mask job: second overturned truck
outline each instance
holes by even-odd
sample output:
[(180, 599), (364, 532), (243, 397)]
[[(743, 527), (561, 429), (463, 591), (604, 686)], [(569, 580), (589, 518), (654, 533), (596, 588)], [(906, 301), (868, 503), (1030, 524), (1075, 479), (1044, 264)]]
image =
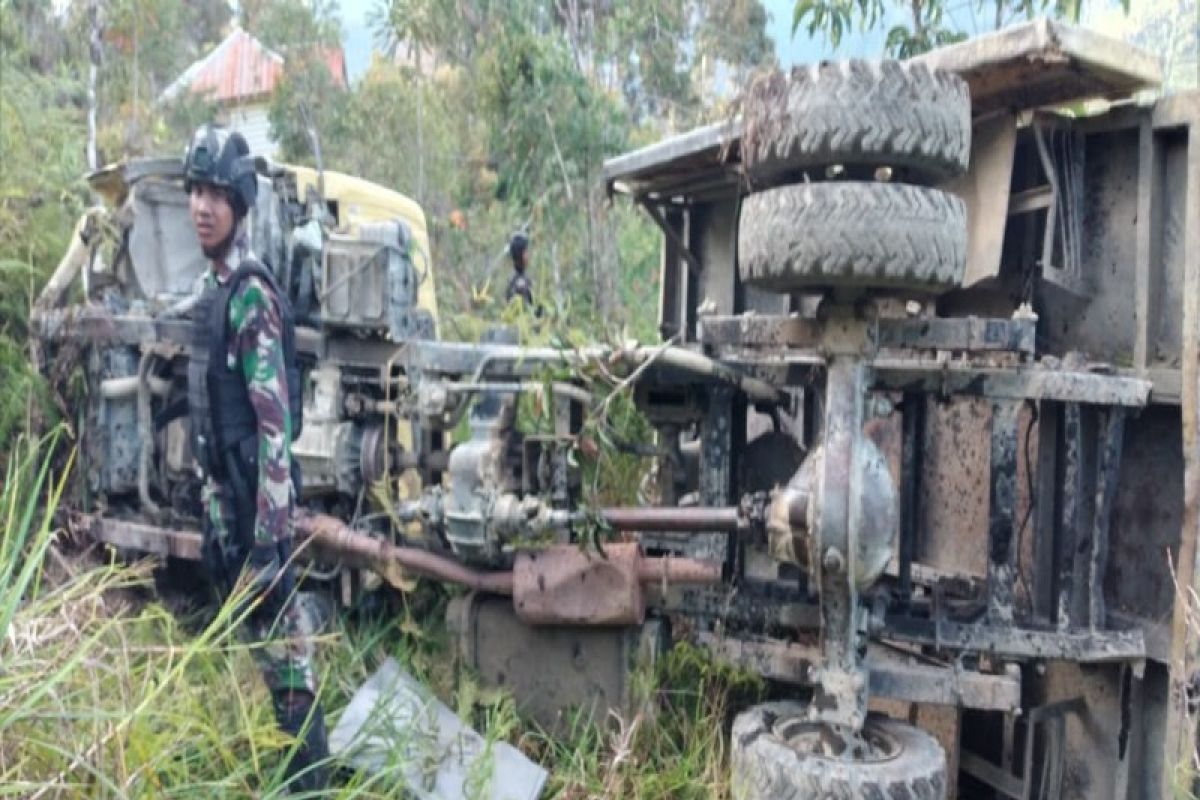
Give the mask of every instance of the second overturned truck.
[[(790, 688), (791, 699), (742, 710), (732, 727), (733, 794), (739, 798), (1160, 798), (1187, 789), (1196, 740), (1197, 633), (1191, 627), (1200, 495), (1200, 194), (1200, 95), (1131, 101), (1158, 81), (1156, 63), (1143, 53), (1073, 28), (1041, 21), (935, 51), (910, 62), (828, 63), (755, 82), (738, 121), (697, 130), (607, 162), (609, 189), (638, 203), (663, 231), (660, 344), (619, 348), (524, 348), (499, 334), (480, 344), (440, 342), (424, 216), (409, 200), (346, 177), (263, 163), (253, 242), (299, 310), (298, 347), (308, 360), (304, 431), (293, 447), (305, 476), (297, 526), (313, 573), (346, 597), (415, 572), (469, 588), (449, 608), (460, 657), (489, 683), (510, 689), (526, 712), (550, 724), (569, 705), (620, 706), (628, 700), (630, 667), (681, 636)], [(84, 374), (82, 498), (73, 521), (96, 540), (184, 560), (199, 556), (196, 492), (185, 413), (189, 287), (204, 268), (186, 219), (177, 164), (136, 162), (93, 178), (113, 205), (88, 219), (36, 310), (37, 354), (48, 373), (78, 363)], [(598, 399), (565, 369), (595, 360), (622, 371), (653, 430), (655, 506), (587, 508), (571, 451)], [(519, 399), (535, 394), (545, 413), (538, 427), (519, 422)], [(581, 545), (598, 527), (623, 534), (599, 550)], [(86, 302), (62, 302), (78, 276)]]

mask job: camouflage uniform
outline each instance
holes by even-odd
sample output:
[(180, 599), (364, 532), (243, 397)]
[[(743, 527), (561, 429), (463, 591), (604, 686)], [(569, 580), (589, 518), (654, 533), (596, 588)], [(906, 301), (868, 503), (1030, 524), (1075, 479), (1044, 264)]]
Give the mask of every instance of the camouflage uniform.
[[(280, 310), (271, 288), (253, 274), (242, 281), (229, 301), (229, 342), (226, 367), (242, 372), (258, 422), (259, 435), (256, 516), (254, 523), (254, 543), (271, 544), (292, 539), (293, 486), (290, 475), (292, 426), (289, 412)], [(292, 594), (277, 617), (261, 603), (248, 615), (246, 634), (250, 640), (265, 643), (253, 651), (271, 694), (304, 691), (316, 696), (316, 678), (313, 666), (313, 626)], [(210, 477), (204, 485), (203, 501), (211, 527), (211, 534), (220, 542), (230, 541), (236, 511), (231, 492)], [(248, 251), (244, 235), (239, 235), (224, 263), (215, 260), (204, 278), (206, 289), (228, 281)]]

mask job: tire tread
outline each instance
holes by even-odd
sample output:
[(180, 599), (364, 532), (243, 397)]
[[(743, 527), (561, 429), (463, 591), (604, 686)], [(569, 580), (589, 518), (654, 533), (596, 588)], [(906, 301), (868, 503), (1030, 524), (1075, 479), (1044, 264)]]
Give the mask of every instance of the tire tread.
[(961, 199), (940, 190), (901, 184), (846, 182), (787, 185), (745, 197), (739, 222), (738, 257), (740, 276), (746, 283), (770, 289), (789, 291), (808, 287), (850, 285), (932, 290), (956, 287), (965, 273), (967, 245), (966, 207)]
[(742, 160), (753, 183), (767, 183), (782, 173), (804, 168), (852, 163), (908, 168), (935, 181), (960, 175), (967, 169), (971, 142), (971, 112), (969, 88), (960, 76), (923, 65), (889, 61), (845, 60), (794, 68), (790, 74), (775, 70), (752, 83), (743, 100), (744, 132), (741, 145)]

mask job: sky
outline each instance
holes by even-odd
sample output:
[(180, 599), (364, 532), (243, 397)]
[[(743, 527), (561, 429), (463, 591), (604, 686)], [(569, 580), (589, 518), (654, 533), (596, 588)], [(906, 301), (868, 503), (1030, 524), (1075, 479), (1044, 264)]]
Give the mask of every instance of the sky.
[[(882, 53), (886, 31), (876, 31), (865, 36), (855, 32), (845, 37), (836, 52), (832, 51), (822, 39), (810, 39), (802, 28), (794, 38), (790, 35), (794, 0), (763, 0), (769, 16), (768, 34), (775, 43), (777, 56), (781, 66), (788, 67), (798, 63), (805, 63), (834, 55), (841, 57), (877, 57)], [(340, 0), (340, 11), (348, 72), (352, 80), (361, 75), (369, 64), (373, 37), (370, 21), (370, 13), (381, 5), (381, 0)]]

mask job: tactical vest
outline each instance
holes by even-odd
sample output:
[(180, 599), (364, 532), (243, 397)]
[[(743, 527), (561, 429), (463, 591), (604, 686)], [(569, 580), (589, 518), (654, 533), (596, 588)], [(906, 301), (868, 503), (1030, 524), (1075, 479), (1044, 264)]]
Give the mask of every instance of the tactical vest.
[(206, 288), (194, 308), (188, 372), (188, 398), (194, 455), (204, 475), (222, 483), (228, 483), (239, 503), (252, 502), (257, 488), (258, 427), (256, 414), (240, 366), (230, 369), (227, 360), (230, 337), (229, 302), (242, 282), (253, 274), (269, 286), (277, 301), (281, 320), (283, 353), (293, 440), (301, 433), (302, 425), (303, 381), (295, 346), (295, 323), (290, 303), (269, 269), (254, 258), (246, 258), (225, 284)]

